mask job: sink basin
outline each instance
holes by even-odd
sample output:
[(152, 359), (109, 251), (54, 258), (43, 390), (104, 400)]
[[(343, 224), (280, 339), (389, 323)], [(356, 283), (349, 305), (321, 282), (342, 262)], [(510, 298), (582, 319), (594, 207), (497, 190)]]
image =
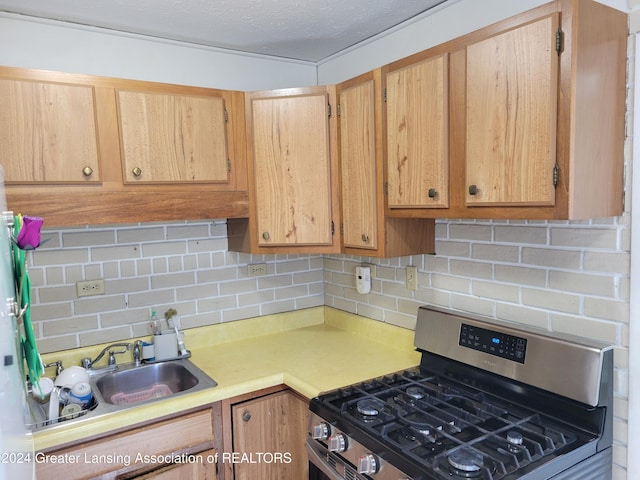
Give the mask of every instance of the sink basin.
[(190, 390), (199, 384), (199, 378), (183, 364), (168, 362), (140, 366), (105, 374), (96, 379), (95, 386), (105, 402), (114, 405), (131, 405), (157, 399)]
[(90, 408), (70, 417), (60, 417), (58, 421), (52, 423), (47, 421), (47, 413), (43, 405), (28, 397), (32, 419), (29, 428), (34, 431), (43, 429), (58, 428), (70, 423), (77, 423), (104, 415), (121, 412), (139, 405), (187, 394), (214, 387), (218, 384), (188, 359), (180, 359), (136, 366), (132, 364), (119, 364), (117, 370), (108, 372), (91, 372), (90, 383), (93, 393), (93, 400)]

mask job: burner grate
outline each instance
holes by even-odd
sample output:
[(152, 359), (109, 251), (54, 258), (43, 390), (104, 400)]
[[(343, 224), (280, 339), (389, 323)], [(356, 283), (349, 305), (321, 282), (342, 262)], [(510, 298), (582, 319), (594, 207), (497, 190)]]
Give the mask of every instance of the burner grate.
[[(574, 443), (579, 439), (570, 429), (539, 413), (505, 401), (476, 388), (418, 369), (406, 371), (378, 378), (323, 395), (322, 402), (336, 413), (342, 425), (351, 425), (349, 429), (352, 435), (358, 429), (368, 433), (384, 445), (443, 479), (461, 479), (498, 480), (543, 459)], [(465, 466), (458, 455), (471, 464)]]

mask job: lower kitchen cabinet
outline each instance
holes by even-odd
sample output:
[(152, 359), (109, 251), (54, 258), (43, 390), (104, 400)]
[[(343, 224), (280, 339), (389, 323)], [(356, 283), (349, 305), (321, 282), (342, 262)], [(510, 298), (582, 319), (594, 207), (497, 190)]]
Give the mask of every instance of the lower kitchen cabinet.
[(217, 435), (214, 435), (214, 425), (220, 415), (220, 404), (215, 404), (207, 408), (198, 410), (106, 436), (74, 443), (61, 448), (49, 450), (37, 453), (36, 473), (37, 478), (63, 478), (67, 480), (75, 480), (99, 478), (104, 480), (111, 479), (158, 479), (167, 480), (193, 478), (212, 480), (217, 478), (216, 463)]
[(308, 478), (308, 463), (305, 446), (307, 432), (308, 400), (288, 389), (269, 389), (243, 396), (223, 402), (223, 414), (225, 445), (225, 456), (233, 455), (233, 461), (224, 461), (224, 480), (267, 480), (300, 479)]

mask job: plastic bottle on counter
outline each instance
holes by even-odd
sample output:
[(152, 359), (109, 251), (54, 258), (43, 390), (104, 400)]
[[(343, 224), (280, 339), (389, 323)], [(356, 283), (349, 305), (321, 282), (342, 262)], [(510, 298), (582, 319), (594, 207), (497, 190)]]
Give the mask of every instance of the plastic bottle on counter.
[(161, 329), (160, 325), (158, 323), (157, 315), (155, 310), (152, 310), (150, 320), (150, 324), (152, 332), (155, 335), (159, 334)]

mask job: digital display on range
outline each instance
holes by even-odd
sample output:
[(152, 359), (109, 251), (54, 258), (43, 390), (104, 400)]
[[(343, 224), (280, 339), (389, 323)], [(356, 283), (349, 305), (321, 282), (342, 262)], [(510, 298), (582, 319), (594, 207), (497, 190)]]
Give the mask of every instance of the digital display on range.
[(459, 345), (524, 364), (526, 352), (527, 339), (486, 329), (463, 323), (460, 330)]

